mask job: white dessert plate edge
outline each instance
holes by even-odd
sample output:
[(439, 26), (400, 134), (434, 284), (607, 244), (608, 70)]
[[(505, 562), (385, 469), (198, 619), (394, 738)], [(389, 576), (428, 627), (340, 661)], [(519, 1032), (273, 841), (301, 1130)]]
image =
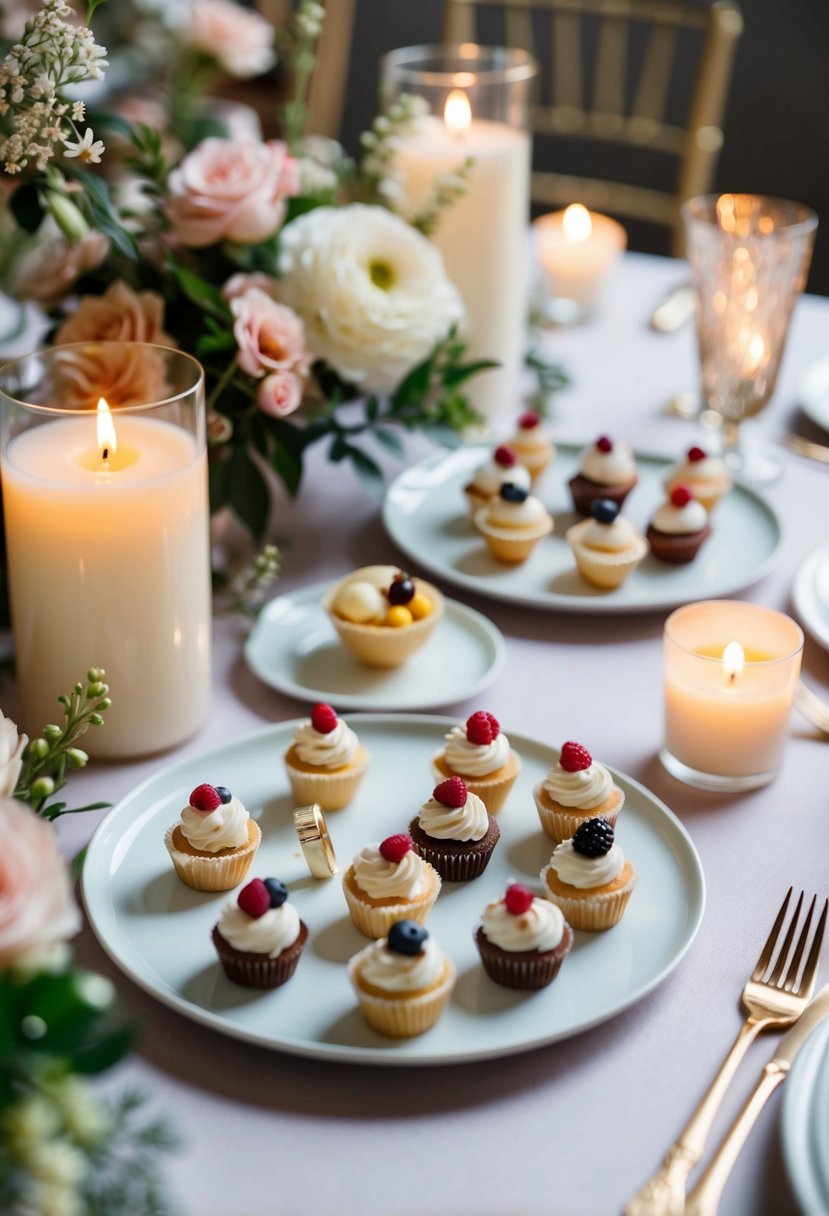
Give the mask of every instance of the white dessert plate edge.
[(823, 1128), (815, 1126), (816, 1117), (815, 1104), (828, 1095), (827, 1080), (829, 1073), (829, 1024), (824, 1024), (817, 1029), (804, 1046), (793, 1066), (784, 1089), (780, 1129), (781, 1141), (788, 1174), (800, 1211), (814, 1214), (829, 1210), (829, 1148), (825, 1142), (821, 1151), (821, 1137), (829, 1127), (829, 1113), (822, 1113)]
[(815, 583), (818, 573), (822, 568), (826, 569), (826, 583), (829, 588), (829, 543), (824, 543), (806, 557), (796, 572), (791, 593), (792, 604), (801, 622), (816, 641), (825, 649), (829, 650), (829, 599), (826, 603), (820, 598)]

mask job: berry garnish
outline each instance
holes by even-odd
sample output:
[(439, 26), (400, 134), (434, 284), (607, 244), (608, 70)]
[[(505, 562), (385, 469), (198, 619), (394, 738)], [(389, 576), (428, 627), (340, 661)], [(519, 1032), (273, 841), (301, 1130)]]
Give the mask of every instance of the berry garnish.
[(586, 821), (579, 825), (572, 839), (573, 849), (576, 853), (589, 858), (595, 858), (606, 855), (613, 845), (615, 836), (614, 829), (608, 821), (600, 817), (596, 817)]
[(520, 504), (525, 502), (529, 495), (527, 490), (511, 482), (505, 482), (500, 487), (500, 497), (506, 501)]
[(619, 504), (609, 499), (602, 498), (592, 499), (590, 506), (590, 512), (593, 518), (599, 522), (609, 524), (615, 522), (620, 510)]
[(231, 801), (233, 796), (231, 792), (227, 787), (217, 786), (215, 790), (219, 797), (222, 804), (229, 804)]
[(314, 706), (311, 715), (311, 722), (313, 727), (318, 733), (325, 734), (331, 733), (336, 727), (338, 720), (335, 711), (329, 704), (321, 703)]
[(407, 574), (400, 572), (393, 580), (386, 593), (390, 605), (403, 606), (409, 604), (415, 594), (414, 582)]
[(211, 812), (221, 805), (222, 799), (216, 788), (209, 784), (205, 783), (195, 788), (190, 795), (189, 803), (192, 808), (205, 813)]
[(466, 784), (459, 776), (454, 775), (436, 786), (433, 791), (433, 798), (440, 804), (449, 808), (459, 808), (464, 806), (467, 800), (468, 793)]
[(517, 459), (512, 449), (506, 445), (500, 445), (495, 449), (494, 456), (495, 463), (504, 468), (511, 468), (517, 463)]
[(270, 908), (279, 908), (285, 903), (288, 897), (288, 890), (284, 883), (278, 879), (270, 877), (263, 880), (270, 902)]
[(388, 947), (391, 951), (406, 956), (415, 956), (421, 953), (422, 944), (428, 939), (428, 932), (422, 925), (415, 921), (406, 919), (395, 922), (390, 928), (387, 938)]
[(385, 860), (393, 864), (398, 864), (412, 847), (412, 840), (408, 834), (402, 833), (388, 837), (379, 844), (379, 852)]
[(562, 745), (559, 762), (561, 767), (565, 772), (576, 772), (588, 769), (592, 764), (592, 756), (584, 746), (576, 742), (568, 741)]
[(519, 417), (519, 429), (531, 429), (539, 425), (540, 419), (538, 414), (533, 411), (527, 411)]
[(613, 451), (613, 442), (607, 435), (601, 435), (596, 442), (596, 448), (603, 453), (609, 453)]
[(513, 915), (520, 916), (529, 910), (534, 898), (532, 891), (522, 884), (514, 883), (507, 888), (504, 901), (507, 909)]
[(670, 497), (670, 501), (672, 505), (678, 508), (683, 508), (689, 504), (693, 498), (693, 493), (687, 486), (679, 484), (671, 492)]
[(260, 878), (254, 878), (239, 893), (237, 900), (238, 906), (252, 918), (257, 919), (264, 915), (271, 907), (271, 898), (266, 885)]
[(468, 718), (466, 724), (466, 735), (469, 742), (475, 744), (484, 745), (492, 743), (500, 732), (500, 725), (493, 715), (485, 711), (478, 711)]
[(687, 453), (687, 460), (693, 463), (696, 463), (706, 459), (706, 452), (698, 446), (692, 446)]

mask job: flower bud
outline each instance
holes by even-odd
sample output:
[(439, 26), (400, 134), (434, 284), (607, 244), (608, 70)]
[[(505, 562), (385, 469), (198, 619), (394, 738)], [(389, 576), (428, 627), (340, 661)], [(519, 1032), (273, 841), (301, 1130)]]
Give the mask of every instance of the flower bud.
[(42, 776), (35, 780), (32, 785), (30, 792), (32, 797), (37, 801), (47, 798), (54, 792), (54, 783), (53, 779), (47, 776)]
[(60, 738), (63, 732), (61, 728), (55, 724), (49, 724), (43, 727), (43, 738), (47, 740), (56, 740)]
[(104, 679), (106, 673), (104, 668), (94, 667), (88, 670), (87, 674), (87, 678), (90, 683), (98, 682)]
[[(104, 719), (100, 713), (91, 713), (88, 719), (90, 725), (99, 726), (103, 724)], [(108, 707), (108, 703), (106, 707), (102, 705), (102, 709)]]
[(108, 686), (100, 681), (96, 681), (88, 684), (87, 689), (87, 697), (94, 698), (104, 695), (108, 690)]
[(40, 737), (31, 741), (29, 745), (30, 754), (39, 759), (45, 758), (49, 753), (49, 744), (45, 738)]
[(89, 233), (90, 229), (78, 207), (70, 200), (64, 196), (53, 191), (47, 191), (46, 200), (47, 209), (62, 232), (70, 242), (78, 242)]
[(72, 767), (81, 768), (87, 764), (89, 757), (87, 753), (81, 749), (72, 747), (66, 750), (66, 756), (69, 763)]

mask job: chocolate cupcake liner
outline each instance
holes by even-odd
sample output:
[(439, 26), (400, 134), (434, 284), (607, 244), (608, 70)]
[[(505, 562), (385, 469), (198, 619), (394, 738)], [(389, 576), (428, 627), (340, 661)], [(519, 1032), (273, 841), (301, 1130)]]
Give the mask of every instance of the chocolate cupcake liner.
[(249, 843), (224, 855), (216, 856), (205, 853), (197, 856), (182, 852), (174, 845), (173, 836), (179, 824), (172, 825), (165, 833), (164, 844), (168, 851), (177, 874), (184, 883), (193, 889), (204, 892), (220, 892), (230, 890), (242, 883), (249, 870), (261, 840), (261, 831), (258, 824), (252, 819), (248, 821)]
[(369, 938), (376, 939), (387, 936), (392, 925), (398, 920), (409, 919), (424, 924), (439, 894), (442, 883), (439, 875), (435, 874), (433, 888), (428, 894), (417, 899), (384, 906), (372, 905), (362, 900), (351, 888), (348, 882), (349, 877), (353, 877), (353, 866), (348, 869), (343, 877), (342, 885), (351, 918), (357, 929)]
[(316, 802), (326, 812), (342, 809), (354, 798), (370, 762), (369, 752), (361, 745), (352, 764), (341, 770), (310, 772), (294, 767), (285, 757), (285, 767), (291, 786), (294, 799), (297, 805), (308, 805)]
[(584, 895), (572, 897), (563, 896), (551, 890), (547, 882), (547, 875), (550, 868), (549, 863), (541, 872), (540, 876), (543, 884), (545, 897), (557, 905), (572, 928), (594, 932), (603, 931), (615, 925), (621, 920), (636, 884), (636, 873), (632, 874), (626, 885), (618, 890), (592, 895), (587, 890)]
[(490, 814), (488, 833), (478, 842), (441, 841), (428, 836), (419, 825), (417, 816), (410, 822), (409, 830), (416, 852), (426, 861), (433, 866), (444, 881), (467, 882), (477, 878), (485, 871), (500, 835), (500, 829)]
[(444, 979), (438, 986), (424, 993), (395, 998), (383, 998), (366, 992), (361, 988), (354, 958), (349, 964), (349, 975), (356, 992), (359, 1005), (365, 1019), (371, 1027), (380, 1033), (391, 1037), (406, 1038), (421, 1034), (432, 1028), (439, 1019), (451, 996), (456, 980), (456, 969), (450, 960), (446, 960)]
[(222, 966), (228, 978), (240, 986), (257, 989), (274, 989), (286, 983), (295, 972), (309, 932), (304, 922), (300, 921), (300, 933), (295, 942), (275, 957), (261, 954), (248, 954), (233, 947), (223, 938), (217, 926), (212, 930), (212, 940)]
[(570, 925), (565, 925), (563, 941), (552, 951), (509, 952), (494, 946), (487, 939), (482, 928), (478, 928), (475, 939), (484, 969), (489, 977), (499, 985), (517, 990), (530, 991), (538, 990), (550, 984), (556, 977), (566, 956), (572, 947), (573, 935)]
[(568, 481), (575, 510), (580, 514), (589, 516), (591, 512), (591, 506), (593, 501), (600, 498), (609, 500), (617, 504), (620, 510), (626, 498), (638, 482), (637, 475), (631, 482), (621, 485), (604, 485), (591, 481), (579, 473)]
[(651, 525), (646, 532), (646, 539), (654, 558), (662, 562), (673, 564), (687, 564), (693, 561), (701, 547), (711, 534), (711, 527), (707, 523), (704, 528), (690, 534), (681, 535), (661, 532)]
[(502, 767), (508, 770), (503, 776), (494, 779), (488, 776), (472, 777), (457, 773), (446, 764), (443, 749), (432, 756), (431, 765), (434, 780), (439, 783), (453, 775), (461, 776), (468, 790), (480, 798), (490, 815), (496, 815), (503, 807), (520, 771), (521, 765), (517, 752), (511, 751), (507, 764)]
[(551, 808), (545, 800), (542, 781), (532, 791), (541, 825), (545, 833), (557, 844), (572, 837), (580, 824), (598, 816), (605, 819), (614, 829), (625, 801), (624, 791), (619, 791), (620, 799), (613, 811), (605, 812), (597, 808), (582, 810), (563, 811)]

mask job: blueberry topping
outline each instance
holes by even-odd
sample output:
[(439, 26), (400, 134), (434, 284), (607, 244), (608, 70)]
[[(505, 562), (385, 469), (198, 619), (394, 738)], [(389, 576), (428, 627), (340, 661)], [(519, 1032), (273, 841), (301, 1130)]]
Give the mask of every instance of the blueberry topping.
[(607, 524), (611, 524), (616, 520), (620, 509), (618, 504), (609, 499), (598, 498), (593, 500), (591, 504), (590, 511), (593, 518), (599, 522)]
[(220, 799), (222, 804), (227, 804), (231, 802), (233, 796), (231, 792), (227, 787), (219, 786), (214, 787)]
[(428, 932), (422, 925), (415, 921), (405, 919), (395, 922), (390, 928), (387, 939), (388, 947), (393, 952), (407, 956), (417, 956), (421, 951), (422, 946), (428, 937)]
[(615, 833), (610, 823), (602, 817), (595, 817), (580, 824), (573, 836), (573, 850), (580, 855), (590, 858), (598, 858), (608, 853), (614, 843)]
[(413, 580), (406, 574), (402, 572), (393, 578), (393, 580), (387, 592), (387, 597), (390, 605), (397, 606), (405, 606), (412, 600), (415, 594), (415, 588)]
[(274, 877), (264, 878), (264, 885), (269, 895), (271, 908), (279, 908), (285, 903), (288, 897), (288, 890), (284, 883)]
[(528, 491), (511, 482), (504, 482), (500, 488), (500, 497), (506, 501), (516, 503), (524, 503), (528, 497)]

